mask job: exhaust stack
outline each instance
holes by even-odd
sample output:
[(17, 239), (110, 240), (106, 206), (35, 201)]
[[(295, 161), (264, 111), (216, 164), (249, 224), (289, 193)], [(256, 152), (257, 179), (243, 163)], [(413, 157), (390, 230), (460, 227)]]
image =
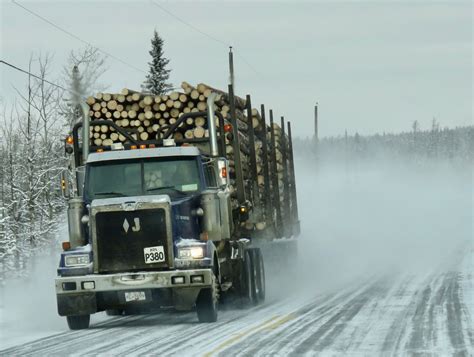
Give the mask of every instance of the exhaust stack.
[(90, 141), (89, 134), (90, 136), (89, 130), (90, 132), (89, 125), (89, 110), (86, 104), (81, 102), (80, 107), (81, 105), (83, 124), (83, 139), (82, 137), (83, 145), (82, 151), (83, 155), (83, 164), (85, 164), (87, 160), (89, 153), (89, 147)]
[(218, 151), (217, 138), (216, 124), (215, 119), (215, 101), (217, 94), (212, 92), (207, 99), (208, 121), (209, 132), (210, 142), (210, 155), (213, 157), (218, 157), (219, 155)]

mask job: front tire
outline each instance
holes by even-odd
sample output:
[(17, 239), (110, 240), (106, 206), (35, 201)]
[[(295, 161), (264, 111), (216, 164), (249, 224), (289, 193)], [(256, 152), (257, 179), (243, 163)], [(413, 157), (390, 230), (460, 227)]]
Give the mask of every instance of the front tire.
[(90, 322), (90, 315), (80, 315), (76, 316), (66, 316), (68, 327), (72, 330), (88, 329)]
[(206, 288), (201, 290), (196, 301), (196, 308), (199, 322), (204, 323), (209, 323), (217, 321), (218, 311), (218, 303), (219, 299), (217, 279), (213, 275), (213, 284), (211, 288)]

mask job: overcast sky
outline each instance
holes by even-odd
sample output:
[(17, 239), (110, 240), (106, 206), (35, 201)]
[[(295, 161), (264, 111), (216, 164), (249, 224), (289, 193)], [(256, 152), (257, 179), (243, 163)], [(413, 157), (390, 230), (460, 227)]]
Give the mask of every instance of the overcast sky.
[[(350, 133), (396, 132), (409, 130), (412, 122), (417, 119), (423, 128), (428, 128), (434, 116), (443, 126), (472, 125), (472, 29), (472, 2), (353, 1), (257, 2), (166, 1), (159, 4), (203, 32), (235, 47), (236, 90), (240, 96), (251, 93), (254, 107), (263, 103), (277, 114), (291, 120), (296, 134), (303, 137), (313, 134), (313, 104), (319, 102), (321, 136), (343, 135), (345, 128)], [(223, 89), (228, 85), (227, 47), (184, 25), (149, 1), (17, 1), (85, 40), (133, 65), (146, 71), (152, 33), (156, 27), (165, 42), (165, 55), (170, 59), (171, 79), (176, 86), (185, 80), (193, 84), (204, 82)], [(58, 80), (60, 71), (70, 50), (83, 47), (82, 43), (57, 30), (9, 1), (1, 0), (1, 58), (25, 69), (31, 52), (54, 53), (55, 68), (50, 74), (50, 80)], [(101, 79), (111, 92), (120, 91), (123, 87), (138, 88), (143, 79), (144, 74), (109, 57), (107, 71)], [(2, 95), (7, 103), (13, 96), (12, 85), (26, 86), (27, 77), (0, 64)]]

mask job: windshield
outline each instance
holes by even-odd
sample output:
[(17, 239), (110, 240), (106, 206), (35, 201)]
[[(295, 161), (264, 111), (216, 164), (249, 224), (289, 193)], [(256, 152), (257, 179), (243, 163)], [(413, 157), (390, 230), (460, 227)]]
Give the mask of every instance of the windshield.
[(87, 199), (91, 201), (97, 198), (102, 198), (128, 196), (167, 194), (173, 197), (182, 196), (195, 193), (200, 190), (200, 182), (197, 161), (194, 157), (188, 158), (167, 158), (102, 162), (91, 164), (88, 168), (88, 173), (85, 188)]

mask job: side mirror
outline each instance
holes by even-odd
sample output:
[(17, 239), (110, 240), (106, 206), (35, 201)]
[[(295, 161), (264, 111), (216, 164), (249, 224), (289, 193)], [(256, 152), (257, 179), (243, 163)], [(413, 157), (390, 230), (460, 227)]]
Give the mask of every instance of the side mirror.
[(217, 180), (218, 186), (222, 188), (226, 187), (229, 183), (229, 175), (228, 162), (227, 160), (223, 158), (218, 158), (217, 161), (218, 175)]
[(71, 195), (69, 177), (69, 173), (67, 169), (66, 169), (62, 171), (60, 177), (60, 181), (62, 196), (67, 199), (69, 199)]

